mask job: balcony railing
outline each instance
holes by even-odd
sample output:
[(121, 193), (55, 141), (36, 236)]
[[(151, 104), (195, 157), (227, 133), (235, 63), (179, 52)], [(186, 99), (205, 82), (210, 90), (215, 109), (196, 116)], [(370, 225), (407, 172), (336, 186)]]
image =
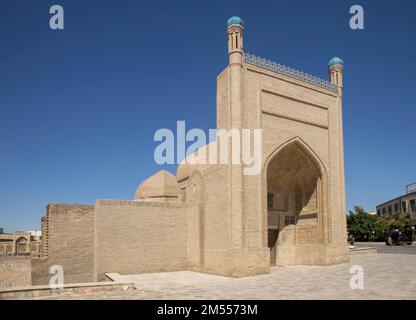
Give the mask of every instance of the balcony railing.
[(414, 183), (413, 183), (406, 185), (406, 190), (407, 194), (414, 192), (416, 192), (416, 182)]

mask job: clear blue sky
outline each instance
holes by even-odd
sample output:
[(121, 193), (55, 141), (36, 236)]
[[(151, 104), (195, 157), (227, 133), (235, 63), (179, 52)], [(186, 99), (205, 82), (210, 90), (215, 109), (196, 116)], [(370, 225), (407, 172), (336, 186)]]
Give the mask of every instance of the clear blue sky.
[[(64, 0), (46, 1), (0, 0), (0, 225), (10, 231), (38, 228), (47, 203), (94, 203), (96, 199), (132, 199), (137, 185), (145, 178), (161, 169), (153, 160), (153, 151), (157, 144), (153, 139), (154, 131), (163, 127), (175, 129), (177, 120), (186, 120), (187, 128), (215, 129), (215, 110), (216, 76), (227, 64), (225, 25), (230, 16), (239, 14), (246, 22), (245, 50), (321, 77), (327, 78), (327, 63), (333, 55), (344, 59), (344, 127), (347, 204), (349, 210), (356, 202), (373, 211), (376, 204), (403, 193), (405, 184), (416, 180), (415, 118), (416, 28), (416, 5), (414, 1), (299, 1), (295, 0), (269, 1), (98, 1)], [(363, 5), (365, 12), (365, 31), (352, 31), (349, 27), (349, 7), (354, 4)], [(65, 10), (65, 28), (62, 32), (49, 30), (49, 7), (59, 3)], [(173, 173), (176, 167), (166, 167)]]

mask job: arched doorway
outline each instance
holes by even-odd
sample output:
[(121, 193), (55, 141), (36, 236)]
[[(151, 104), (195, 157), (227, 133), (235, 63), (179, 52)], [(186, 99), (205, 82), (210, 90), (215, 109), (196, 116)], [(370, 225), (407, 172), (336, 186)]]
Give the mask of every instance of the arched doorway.
[(323, 174), (319, 165), (309, 150), (300, 142), (295, 140), (277, 151), (269, 160), (267, 166), (267, 204), (268, 244), (270, 251), (270, 265), (281, 265), (294, 264), (296, 260), (296, 253), (295, 246), (299, 244), (322, 242), (321, 228), (318, 223), (322, 220), (322, 182)]
[(16, 254), (19, 255), (25, 255), (29, 253), (29, 245), (28, 241), (25, 237), (21, 237), (16, 240)]

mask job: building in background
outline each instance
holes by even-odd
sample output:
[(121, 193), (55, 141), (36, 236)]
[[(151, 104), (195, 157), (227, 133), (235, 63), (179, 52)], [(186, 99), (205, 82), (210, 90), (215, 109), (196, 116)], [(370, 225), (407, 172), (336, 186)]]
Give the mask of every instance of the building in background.
[(391, 215), (394, 213), (407, 213), (411, 215), (411, 217), (416, 218), (416, 183), (413, 183), (406, 186), (406, 193), (401, 196), (385, 202), (376, 206), (377, 214), (378, 216), (382, 216)]
[(4, 229), (0, 227), (0, 256), (13, 256), (17, 255), (24, 256), (41, 256), (41, 231), (17, 231), (13, 233), (4, 233)]

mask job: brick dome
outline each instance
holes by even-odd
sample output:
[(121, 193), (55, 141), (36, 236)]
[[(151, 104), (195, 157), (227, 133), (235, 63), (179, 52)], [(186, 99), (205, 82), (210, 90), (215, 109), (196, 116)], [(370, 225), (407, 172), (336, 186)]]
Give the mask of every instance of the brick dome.
[(147, 198), (176, 197), (178, 196), (178, 187), (177, 183), (176, 178), (173, 174), (165, 170), (161, 170), (141, 183), (137, 189), (135, 196), (136, 200), (147, 199)]

